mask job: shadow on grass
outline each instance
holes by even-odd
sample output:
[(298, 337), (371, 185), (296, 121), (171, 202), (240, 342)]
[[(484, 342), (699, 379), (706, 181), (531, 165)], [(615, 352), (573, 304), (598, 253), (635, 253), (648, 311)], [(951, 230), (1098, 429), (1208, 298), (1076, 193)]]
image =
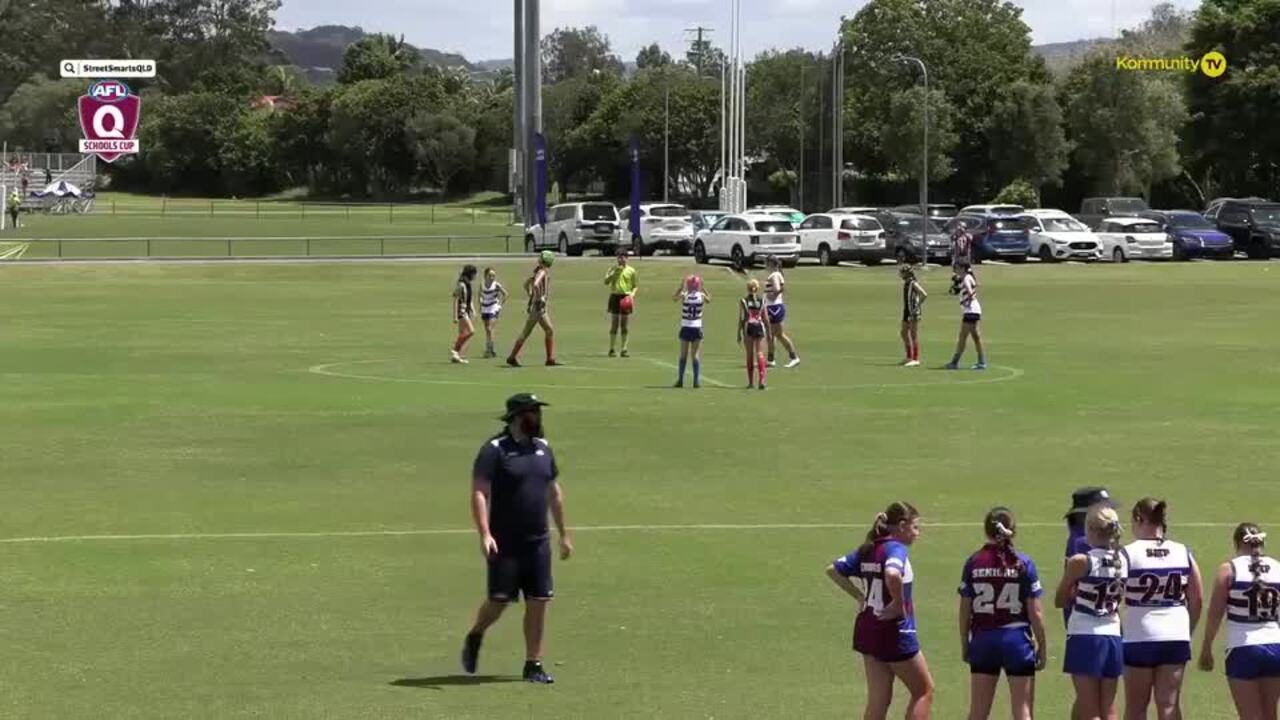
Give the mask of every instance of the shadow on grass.
[(460, 687), (507, 683), (520, 682), (521, 678), (510, 676), (478, 675), (474, 676), (454, 674), (431, 677), (397, 679), (389, 683), (391, 686), (439, 690), (448, 687)]

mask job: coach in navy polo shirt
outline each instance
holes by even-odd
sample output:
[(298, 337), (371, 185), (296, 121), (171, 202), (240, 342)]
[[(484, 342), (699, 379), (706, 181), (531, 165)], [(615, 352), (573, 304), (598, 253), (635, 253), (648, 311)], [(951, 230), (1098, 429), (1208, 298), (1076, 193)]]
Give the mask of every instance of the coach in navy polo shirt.
[(547, 405), (534, 394), (518, 394), (506, 400), (505, 431), (489, 440), (481, 449), (474, 464), (471, 505), (474, 524), (482, 539), (482, 551), (488, 566), (488, 597), (465, 641), (462, 657), (464, 671), (475, 674), (484, 632), (498, 620), (509, 603), (518, 602), (521, 594), (526, 602), (524, 627), (527, 653), (523, 676), (526, 681), (545, 684), (555, 682), (541, 664), (543, 630), (547, 603), (553, 598), (548, 514), (554, 521), (559, 534), (560, 559), (567, 560), (574, 549), (564, 521), (563, 493), (557, 480), (559, 471), (550, 446), (543, 437), (542, 408)]

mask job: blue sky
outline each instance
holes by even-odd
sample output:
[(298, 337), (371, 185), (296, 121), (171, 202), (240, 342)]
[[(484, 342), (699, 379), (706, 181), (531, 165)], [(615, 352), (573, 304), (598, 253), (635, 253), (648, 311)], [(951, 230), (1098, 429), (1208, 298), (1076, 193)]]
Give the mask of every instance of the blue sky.
[[(461, 53), (472, 61), (511, 57), (513, 0), (360, 0), (285, 0), (276, 20), (279, 28), (291, 30), (325, 24), (359, 25), (368, 31), (402, 33), (414, 45)], [(712, 40), (728, 31), (728, 0), (542, 0), (544, 33), (557, 26), (596, 25), (611, 38), (615, 52), (630, 61), (641, 47), (656, 41), (669, 50), (678, 50), (686, 42), (684, 29), (700, 25), (717, 29)], [(748, 54), (770, 47), (825, 48), (831, 44), (840, 16), (854, 14), (866, 0), (744, 0), (743, 45)], [(1019, 3), (1037, 44), (1113, 35), (1114, 28), (1136, 25), (1159, 0), (1024, 0)], [(1179, 7), (1194, 8), (1197, 0), (1172, 0)]]

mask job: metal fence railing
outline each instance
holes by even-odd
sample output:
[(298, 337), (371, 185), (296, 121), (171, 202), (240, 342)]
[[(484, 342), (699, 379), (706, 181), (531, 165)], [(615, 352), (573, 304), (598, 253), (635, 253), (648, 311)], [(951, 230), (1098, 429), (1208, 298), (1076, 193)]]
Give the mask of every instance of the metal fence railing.
[(117, 216), (152, 217), (230, 217), (264, 219), (341, 219), (389, 222), (414, 222), (430, 224), (510, 224), (513, 218), (511, 209), (470, 208), (438, 204), (298, 202), (224, 200), (190, 200), (162, 198), (157, 200), (139, 201), (132, 199), (99, 198), (97, 213)]
[(386, 235), (361, 237), (342, 236), (278, 237), (148, 237), (31, 239), (8, 242), (0, 255), (0, 259), (20, 260), (47, 259), (213, 258), (412, 257), (416, 256), (506, 254), (524, 252), (523, 237), (514, 235), (470, 236), (402, 236)]

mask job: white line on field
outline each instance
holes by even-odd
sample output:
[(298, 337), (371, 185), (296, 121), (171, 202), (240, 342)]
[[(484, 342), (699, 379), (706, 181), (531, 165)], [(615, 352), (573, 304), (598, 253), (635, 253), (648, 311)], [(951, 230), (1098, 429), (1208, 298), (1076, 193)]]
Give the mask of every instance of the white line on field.
[[(678, 371), (679, 367), (675, 364), (649, 357), (645, 357), (644, 359), (655, 365), (671, 370)], [(700, 376), (702, 380), (712, 385), (723, 388), (728, 388), (732, 386), (714, 379), (702, 372)]]
[[(126, 541), (164, 541), (246, 539), (303, 539), (450, 536), (474, 534), (475, 530), (470, 528), (437, 528), (429, 529), (299, 532), (182, 533), (172, 534), (111, 534), (0, 538), (0, 544), (39, 544)], [(711, 531), (800, 530), (824, 530), (843, 529), (862, 532), (861, 526), (848, 523), (782, 523), (748, 524), (725, 523), (721, 524), (650, 524), (610, 525), (571, 527), (572, 532), (656, 532)], [(926, 522), (922, 525), (926, 531), (930, 529), (976, 529), (982, 526), (977, 522)], [(1238, 523), (1210, 522), (1179, 522), (1178, 527), (1199, 528), (1234, 528)], [(1056, 528), (1065, 526), (1062, 521), (1049, 522), (1019, 522), (1020, 527)]]

